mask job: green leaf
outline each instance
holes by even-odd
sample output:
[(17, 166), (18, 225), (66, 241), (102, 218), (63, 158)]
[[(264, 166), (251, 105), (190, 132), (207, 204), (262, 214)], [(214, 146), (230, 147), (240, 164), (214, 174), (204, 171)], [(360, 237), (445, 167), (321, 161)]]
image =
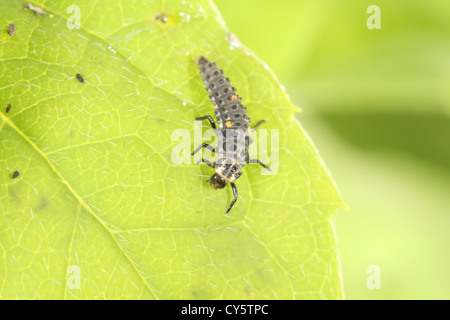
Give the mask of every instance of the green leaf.
[[(0, 5), (0, 25), (6, 30), (11, 22), (17, 26), (15, 35), (3, 34), (0, 48), (1, 102), (0, 187), (0, 298), (74, 298), (93, 299), (112, 298), (187, 299), (258, 299), (343, 298), (333, 225), (329, 222), (333, 212), (343, 204), (335, 186), (308, 137), (292, 115), (297, 111), (269, 69), (241, 44), (230, 41), (228, 32), (214, 5), (209, 0), (185, 2), (143, 1), (105, 1), (80, 4), (81, 29), (69, 29), (66, 24), (71, 21), (70, 1), (33, 4), (46, 10), (47, 15), (39, 16), (24, 10), (22, 0)], [(212, 169), (194, 164), (174, 165), (171, 158), (172, 149), (180, 142), (170, 140), (175, 129), (185, 129), (193, 133), (195, 117), (213, 112), (194, 60), (200, 53), (217, 62), (236, 87), (254, 122), (266, 119), (265, 129), (280, 129), (280, 166), (276, 175), (261, 175), (259, 166), (248, 165), (237, 182), (240, 198), (229, 215), (223, 214), (233, 195), (229, 189), (215, 191), (205, 182)], [(77, 288), (75, 269), (79, 271), (80, 281)], [(84, 84), (77, 80), (76, 74), (83, 75)], [(13, 180), (12, 173), (17, 170), (21, 174)], [(8, 104), (13, 105), (8, 113), (4, 110)], [(162, 14), (168, 20), (154, 18)]]

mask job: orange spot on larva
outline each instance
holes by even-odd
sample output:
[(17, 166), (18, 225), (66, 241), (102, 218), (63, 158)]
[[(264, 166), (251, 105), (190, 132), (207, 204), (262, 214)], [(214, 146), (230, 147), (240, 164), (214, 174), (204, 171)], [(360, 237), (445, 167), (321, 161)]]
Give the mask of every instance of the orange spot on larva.
[(236, 95), (232, 95), (231, 98), (233, 100), (237, 100), (238, 98), (238, 96)]
[(231, 121), (227, 121), (225, 124), (227, 128), (230, 128), (232, 126), (232, 122)]

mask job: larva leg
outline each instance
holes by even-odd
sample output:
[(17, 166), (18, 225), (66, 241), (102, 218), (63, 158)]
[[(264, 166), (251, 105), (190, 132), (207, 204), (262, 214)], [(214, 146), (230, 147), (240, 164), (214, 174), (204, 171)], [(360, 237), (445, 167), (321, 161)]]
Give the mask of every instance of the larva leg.
[(214, 121), (211, 116), (207, 115), (208, 116), (204, 116), (195, 118), (195, 120), (203, 120), (208, 119), (208, 121), (209, 121), (212, 128), (215, 129), (216, 129), (216, 125)]
[(213, 164), (209, 161), (203, 158), (199, 160), (196, 164), (198, 164), (202, 162), (213, 168), (214, 168), (214, 164)]
[(249, 159), (249, 163), (259, 164), (266, 169), (270, 171), (273, 171), (268, 166), (259, 160), (257, 159)]
[(264, 123), (265, 123), (265, 120), (262, 120), (258, 122), (254, 127), (250, 129), (250, 133), (251, 132), (255, 131), (258, 127)]
[(229, 212), (237, 200), (238, 198), (238, 192), (236, 186), (233, 182), (230, 182), (230, 185), (233, 191), (234, 197), (234, 198), (230, 204), (226, 212), (226, 213), (230, 213)]
[(214, 148), (210, 145), (206, 143), (202, 143), (201, 145), (194, 150), (191, 154), (192, 156), (196, 153), (203, 148), (207, 148), (209, 150), (213, 152), (215, 152), (215, 148)]

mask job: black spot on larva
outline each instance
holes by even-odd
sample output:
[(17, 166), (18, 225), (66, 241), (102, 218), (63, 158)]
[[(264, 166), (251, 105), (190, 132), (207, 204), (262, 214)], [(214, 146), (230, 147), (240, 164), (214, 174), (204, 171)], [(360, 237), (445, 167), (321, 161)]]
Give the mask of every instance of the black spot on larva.
[(210, 86), (210, 88), (214, 88), (215, 87), (214, 83), (211, 83)]
[(207, 75), (206, 79), (209, 80), (210, 80), (211, 76), (209, 75)]
[(9, 104), (8, 105), (6, 108), (6, 112), (7, 114), (10, 110), (12, 106), (13, 105)]
[(229, 91), (227, 87), (225, 90), (224, 88), (224, 93), (229, 93), (227, 92)]
[(235, 118), (237, 119), (240, 118), (240, 114), (235, 114), (234, 117)]
[(227, 98), (228, 101), (231, 101), (231, 97), (229, 95)]
[(215, 92), (214, 96), (217, 97), (219, 97), (219, 92)]
[(14, 172), (12, 176), (13, 179), (17, 178), (19, 176), (19, 172), (17, 170), (15, 171)]
[(222, 112), (226, 112), (226, 108), (224, 107), (222, 107), (221, 110)]
[(213, 66), (212, 63), (209, 63), (208, 66), (210, 68)]
[(225, 120), (228, 120), (229, 119), (229, 115), (225, 114), (224, 117)]
[(238, 109), (237, 108), (237, 105), (233, 105), (232, 108), (234, 110)]
[(214, 74), (216, 76), (220, 73), (217, 71), (215, 71)]
[(221, 78), (219, 81), (219, 84), (223, 84), (224, 82), (223, 78), (222, 80)]
[(241, 123), (240, 122), (236, 122), (235, 124), (237, 127), (241, 126)]
[(79, 82), (84, 83), (84, 78), (79, 74), (77, 74), (76, 77), (77, 78)]
[(8, 28), (8, 35), (13, 36), (15, 34), (16, 30), (16, 25), (15, 23), (11, 23)]

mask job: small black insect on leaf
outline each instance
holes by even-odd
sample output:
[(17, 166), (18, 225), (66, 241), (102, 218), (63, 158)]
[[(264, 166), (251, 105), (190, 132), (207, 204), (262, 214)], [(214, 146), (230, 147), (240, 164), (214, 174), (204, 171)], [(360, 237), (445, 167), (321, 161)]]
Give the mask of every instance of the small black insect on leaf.
[(19, 176), (19, 172), (17, 170), (15, 171), (14, 172), (12, 176), (13, 179), (17, 178)]
[(11, 23), (8, 28), (8, 35), (13, 36), (15, 34), (16, 30), (16, 25), (15, 23)]
[(6, 112), (7, 114), (10, 110), (12, 106), (13, 105), (9, 104), (8, 105), (6, 108)]
[(163, 13), (158, 13), (157, 15), (156, 13), (155, 20), (158, 20), (162, 22), (162, 23), (166, 23), (168, 20), (167, 16)]
[(84, 83), (84, 81), (83, 77), (79, 74), (77, 74), (76, 77), (77, 78), (79, 82)]

